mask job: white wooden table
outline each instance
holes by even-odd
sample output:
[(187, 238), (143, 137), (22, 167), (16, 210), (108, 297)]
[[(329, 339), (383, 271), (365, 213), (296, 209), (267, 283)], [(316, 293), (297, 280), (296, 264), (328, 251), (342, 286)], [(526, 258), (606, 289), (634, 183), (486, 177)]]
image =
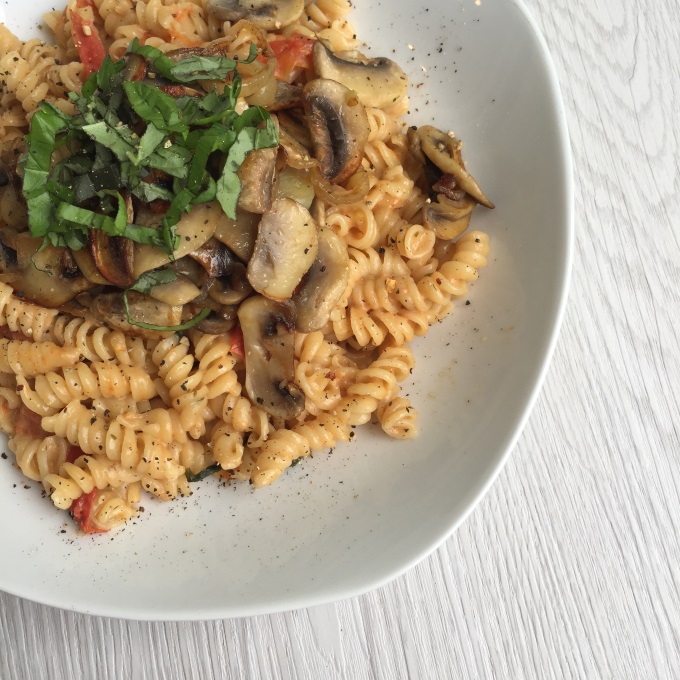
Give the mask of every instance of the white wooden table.
[(575, 162), (577, 236), (573, 285), (562, 335), (543, 392), (509, 464), (479, 508), (440, 550), (392, 584), (362, 597), (322, 607), (266, 617), (204, 623), (136, 623), (65, 613), (0, 593), (0, 678), (4, 680), (234, 678), (390, 679), (395, 678), (637, 678), (644, 680), (680, 677), (680, 371), (677, 320), (680, 315), (680, 6), (676, 0), (527, 0), (550, 45), (561, 80), (569, 121)]

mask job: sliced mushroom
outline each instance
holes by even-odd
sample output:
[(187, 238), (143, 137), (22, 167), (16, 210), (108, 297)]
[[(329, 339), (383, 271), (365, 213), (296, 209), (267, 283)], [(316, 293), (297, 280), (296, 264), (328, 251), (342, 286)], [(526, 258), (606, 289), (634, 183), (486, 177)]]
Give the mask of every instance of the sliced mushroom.
[(222, 312), (213, 312), (196, 326), (196, 330), (212, 335), (221, 335), (227, 333), (235, 327), (236, 323), (236, 307), (228, 308), (224, 307)]
[(5, 231), (3, 230), (0, 234), (0, 275), (13, 273), (17, 272), (19, 267), (17, 250), (7, 243), (3, 237)]
[(191, 281), (186, 276), (180, 275), (173, 281), (153, 287), (149, 292), (149, 296), (160, 301), (172, 306), (180, 305), (184, 305), (196, 299), (201, 293), (200, 289)]
[(107, 285), (108, 281), (104, 278), (97, 268), (91, 252), (89, 248), (82, 248), (71, 253), (78, 267), (85, 277), (87, 279), (94, 284), (99, 285)]
[(97, 269), (106, 281), (121, 288), (126, 288), (132, 285), (136, 279), (134, 275), (134, 244), (130, 239), (120, 236), (109, 236), (99, 229), (92, 229), (89, 233), (89, 249)]
[(237, 208), (235, 221), (225, 215), (225, 219), (221, 219), (218, 224), (215, 231), (215, 238), (230, 248), (242, 261), (246, 262), (251, 258), (254, 248), (261, 216), (257, 214), (249, 213)]
[(274, 30), (291, 24), (298, 19), (304, 8), (305, 0), (206, 0), (205, 6), (207, 13), (212, 15), (223, 21), (235, 22), (243, 19), (247, 19), (260, 28), (267, 30)]
[[(217, 202), (213, 201), (205, 204), (194, 205), (189, 213), (185, 213), (177, 224), (176, 232), (180, 239), (180, 243), (173, 256), (177, 260), (199, 248), (210, 239), (218, 227), (228, 219)], [(170, 262), (170, 257), (161, 249), (149, 244), (135, 244), (134, 269), (135, 280), (145, 272), (162, 266)]]
[(262, 214), (271, 207), (273, 185), (275, 174), (275, 170), (278, 148), (270, 148), (255, 150), (247, 154), (237, 173), (241, 183), (241, 190), (238, 202), (240, 208), (251, 213)]
[(188, 254), (188, 256), (200, 264), (206, 272), (209, 277), (215, 278), (223, 275), (236, 258), (229, 248), (221, 242), (215, 238), (211, 238), (200, 248)]
[(11, 181), (11, 177), (9, 172), (3, 163), (0, 160), (0, 187), (4, 187), (8, 185)]
[(144, 79), (147, 73), (148, 64), (145, 58), (141, 55), (133, 53), (125, 55), (125, 67), (122, 74), (125, 81), (140, 81)]
[(204, 268), (195, 260), (186, 256), (167, 266), (175, 272), (178, 277), (185, 277), (200, 289), (204, 285), (208, 277), (208, 275)]
[(4, 228), (0, 233), (1, 255), (0, 260), (0, 280), (12, 286), (16, 292), (32, 302), (51, 308), (59, 307), (73, 298), (81, 292), (94, 287), (82, 274), (68, 249), (48, 246), (41, 249), (42, 240), (31, 237), (27, 232), (19, 233)]
[(208, 280), (205, 287), (205, 291), (211, 299), (220, 304), (225, 305), (235, 305), (241, 302), (252, 293), (253, 289), (247, 278), (246, 266), (243, 263), (234, 261), (230, 265), (219, 277)]
[[(149, 330), (129, 323), (122, 293), (116, 292), (98, 294), (92, 302), (90, 310), (95, 318), (113, 328), (134, 336), (149, 338), (156, 338), (164, 336), (164, 332)], [(172, 327), (181, 323), (182, 311), (182, 306), (176, 305), (169, 305), (138, 292), (130, 291), (127, 295), (130, 316), (132, 320), (164, 327)]]
[(387, 58), (364, 59), (360, 54), (354, 54), (352, 59), (341, 58), (324, 46), (321, 42), (317, 42), (314, 47), (314, 67), (319, 77), (334, 80), (355, 91), (362, 103), (366, 106), (381, 108), (389, 107), (402, 98), (407, 93), (408, 81), (403, 70), (394, 62)]
[(365, 109), (353, 91), (333, 80), (323, 79), (314, 79), (303, 88), (303, 100), (317, 160), (319, 161), (321, 174), (326, 179), (334, 183), (341, 184), (354, 174), (360, 166), (369, 133), (369, 126)]
[(423, 153), (445, 174), (450, 174), (454, 176), (458, 186), (471, 196), (479, 203), (489, 208), (494, 208), (493, 204), (485, 195), (475, 180), (466, 170), (463, 163), (460, 150), (461, 144), (454, 136), (443, 132), (432, 126), (427, 125), (419, 128), (416, 133)]
[(315, 260), (292, 299), (296, 310), (296, 329), (301, 332), (308, 333), (322, 328), (345, 291), (349, 277), (349, 259), (344, 241), (329, 228), (321, 228), (319, 235), (319, 249)]
[(311, 215), (302, 205), (289, 198), (275, 200), (270, 210), (262, 216), (253, 254), (248, 264), (248, 279), (255, 290), (268, 297), (283, 300), (290, 298), (296, 288), (314, 261), (318, 250), (318, 227)]
[(452, 201), (440, 193), (437, 202), (428, 203), (424, 209), (424, 225), (432, 229), (439, 239), (450, 240), (456, 238), (468, 228), (472, 211), (477, 203), (474, 199), (466, 195), (458, 201)]
[(195, 328), (199, 331), (213, 335), (220, 335), (228, 332), (237, 324), (237, 315), (238, 307), (235, 305), (223, 305), (212, 300), (203, 293), (200, 298), (185, 306), (183, 312), (183, 321), (187, 321), (199, 314), (203, 309), (207, 308), (211, 310), (208, 316), (199, 323)]
[(241, 304), (238, 311), (238, 316), (243, 335), (245, 355), (246, 373), (245, 387), (250, 399), (269, 414), (289, 420), (298, 416), (303, 411), (305, 400), (304, 394), (294, 382), (294, 337), (295, 313), (292, 304), (270, 300), (260, 296), (253, 296)]

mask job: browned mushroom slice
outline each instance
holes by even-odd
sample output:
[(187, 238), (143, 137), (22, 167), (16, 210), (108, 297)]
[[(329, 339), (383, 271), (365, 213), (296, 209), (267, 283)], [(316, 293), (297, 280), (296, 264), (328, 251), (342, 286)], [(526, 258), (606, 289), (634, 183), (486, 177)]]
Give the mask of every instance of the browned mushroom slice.
[(468, 228), (472, 211), (477, 203), (474, 199), (466, 195), (458, 201), (452, 201), (440, 193), (438, 201), (427, 204), (424, 209), (424, 224), (433, 230), (438, 238), (448, 240), (456, 238)]
[(212, 239), (199, 250), (189, 254), (189, 257), (200, 263), (205, 270), (208, 278), (203, 285), (203, 291), (208, 297), (219, 305), (236, 305), (251, 294), (253, 290), (247, 278), (246, 267), (234, 254), (227, 246), (215, 239)]
[(199, 263), (210, 277), (212, 278), (221, 276), (235, 259), (234, 255), (227, 246), (215, 238), (212, 238), (198, 249), (188, 254), (189, 257)]
[(97, 269), (108, 282), (121, 288), (126, 288), (132, 285), (136, 279), (133, 272), (134, 254), (134, 244), (130, 239), (120, 236), (109, 236), (99, 229), (94, 229), (89, 231), (89, 246), (91, 254)]
[(125, 67), (122, 74), (125, 81), (139, 81), (144, 79), (147, 73), (148, 64), (145, 58), (138, 54), (131, 53), (125, 56)]
[[(123, 298), (123, 293), (112, 292), (97, 295), (92, 302), (90, 310), (95, 318), (113, 328), (132, 335), (148, 338), (155, 338), (162, 337), (164, 333), (145, 329), (128, 322), (128, 317)], [(181, 323), (182, 311), (182, 306), (176, 305), (169, 305), (138, 292), (130, 291), (127, 296), (131, 320), (166, 327), (172, 327)]]
[(494, 208), (493, 204), (485, 195), (473, 177), (465, 170), (460, 151), (460, 143), (454, 136), (443, 132), (432, 126), (427, 125), (419, 128), (416, 133), (423, 152), (444, 174), (450, 174), (454, 176), (459, 187), (481, 204), (489, 208)]
[(235, 305), (241, 302), (252, 293), (253, 289), (247, 278), (246, 266), (243, 263), (234, 261), (229, 266), (219, 277), (211, 279), (206, 283), (205, 291), (211, 299), (220, 304), (225, 305)]
[(284, 142), (288, 139), (293, 140), (300, 148), (300, 153), (304, 154), (304, 150), (311, 151), (313, 148), (313, 142), (308, 128), (306, 119), (301, 111), (295, 110), (282, 111), (277, 114), (279, 128), (280, 146), (281, 144), (291, 156), (291, 151)]
[(389, 107), (402, 98), (407, 92), (408, 80), (403, 70), (394, 62), (387, 58), (380, 58), (368, 59), (357, 53), (350, 58), (342, 58), (325, 47), (321, 42), (317, 42), (314, 47), (314, 64), (316, 73), (322, 78), (330, 79), (338, 82), (355, 91), (362, 103), (366, 106), (381, 108)]
[(296, 329), (301, 332), (308, 333), (322, 328), (345, 291), (349, 277), (349, 259), (346, 246), (340, 237), (328, 228), (321, 228), (319, 235), (319, 249), (315, 260), (292, 299), (296, 310)]
[(223, 21), (235, 22), (245, 18), (260, 28), (267, 30), (274, 30), (291, 24), (298, 19), (304, 8), (305, 0), (206, 0), (205, 7), (208, 14), (214, 16)]
[(11, 176), (9, 172), (4, 163), (0, 160), (0, 187), (4, 187), (9, 184), (11, 180)]
[[(193, 251), (199, 248), (210, 239), (217, 229), (228, 220), (217, 201), (192, 206), (190, 213), (184, 213), (177, 224), (176, 233), (180, 239), (178, 248), (174, 253), (174, 259), (178, 260)], [(135, 248), (134, 267), (135, 280), (145, 272), (160, 267), (169, 263), (171, 259), (166, 252), (155, 246), (148, 244), (137, 244)]]
[(84, 277), (94, 284), (99, 285), (106, 285), (109, 283), (98, 270), (89, 248), (82, 248), (71, 253), (77, 265)]
[(318, 226), (306, 208), (288, 197), (275, 200), (270, 210), (262, 216), (253, 254), (248, 264), (248, 279), (255, 290), (268, 297), (281, 300), (289, 299), (314, 261), (318, 250)]
[(240, 208), (251, 213), (262, 214), (271, 206), (274, 177), (278, 148), (267, 148), (252, 151), (247, 154), (237, 173), (241, 183), (241, 190), (238, 202)]
[(4, 228), (0, 233), (0, 280), (12, 286), (16, 292), (31, 301), (44, 306), (54, 308), (63, 305), (81, 292), (92, 288), (93, 284), (84, 277), (68, 249), (48, 246), (41, 249), (42, 240), (31, 237), (27, 232), (19, 233)]
[(246, 262), (251, 258), (254, 248), (261, 216), (257, 214), (249, 213), (237, 208), (235, 221), (225, 215), (225, 219), (220, 220), (215, 231), (215, 238), (230, 248), (240, 260)]
[(241, 304), (238, 311), (238, 316), (243, 335), (246, 370), (245, 386), (250, 399), (268, 413), (288, 420), (296, 417), (303, 411), (305, 400), (304, 394), (294, 382), (294, 337), (295, 313), (292, 304), (270, 300), (260, 296), (253, 296)]
[(303, 90), (304, 105), (314, 146), (316, 159), (319, 161), (321, 173), (324, 178), (334, 183), (341, 184), (354, 174), (360, 166), (369, 133), (369, 126), (365, 109), (354, 92), (338, 82), (325, 79), (316, 79), (308, 83)]
[(236, 324), (236, 306), (230, 307), (224, 306), (221, 311), (213, 311), (209, 316), (204, 319), (196, 326), (196, 330), (212, 335), (223, 335), (233, 329)]

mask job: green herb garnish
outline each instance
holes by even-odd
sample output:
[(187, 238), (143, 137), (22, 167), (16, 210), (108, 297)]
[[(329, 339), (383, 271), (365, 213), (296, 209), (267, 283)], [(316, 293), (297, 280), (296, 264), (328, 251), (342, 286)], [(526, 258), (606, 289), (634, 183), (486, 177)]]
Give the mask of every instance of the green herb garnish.
[(171, 269), (165, 268), (155, 270), (147, 271), (130, 287), (123, 292), (123, 301), (126, 312), (128, 324), (149, 330), (164, 332), (177, 332), (190, 329), (195, 326), (208, 316), (212, 310), (209, 308), (202, 309), (201, 312), (191, 319), (179, 325), (173, 326), (163, 326), (135, 320), (131, 316), (128, 299), (127, 295), (129, 291), (134, 291), (147, 294), (156, 286), (165, 284), (176, 280), (177, 276)]
[[(30, 232), (47, 244), (78, 249), (87, 245), (90, 230), (97, 229), (141, 243), (150, 243), (164, 250), (171, 258), (179, 243), (175, 228), (183, 213), (198, 203), (217, 200), (228, 216), (234, 218), (241, 184), (236, 172), (249, 151), (278, 145), (278, 134), (269, 113), (255, 106), (239, 116), (234, 109), (240, 89), (240, 78), (235, 69), (238, 62), (223, 56), (194, 55), (175, 61), (153, 47), (141, 45), (135, 39), (127, 53), (141, 55), (148, 63), (148, 71), (180, 87), (193, 84), (184, 96), (174, 97), (149, 82), (125, 81), (125, 61), (104, 60), (102, 67), (88, 78), (80, 94), (69, 94), (78, 113), (70, 115), (43, 101), (33, 117), (26, 140), (28, 150), (23, 163), (23, 193), (28, 207)], [(128, 223), (124, 196), (131, 196), (145, 203), (160, 199), (169, 205), (158, 228)], [(223, 81), (225, 89), (197, 96), (202, 81)], [(54, 152), (65, 147), (68, 152), (58, 163), (53, 163)], [(255, 58), (258, 52), (253, 44), (247, 64)]]
[(207, 467), (198, 473), (194, 474), (189, 470), (186, 471), (186, 478), (189, 483), (201, 481), (214, 474), (221, 471), (221, 467), (217, 462)]

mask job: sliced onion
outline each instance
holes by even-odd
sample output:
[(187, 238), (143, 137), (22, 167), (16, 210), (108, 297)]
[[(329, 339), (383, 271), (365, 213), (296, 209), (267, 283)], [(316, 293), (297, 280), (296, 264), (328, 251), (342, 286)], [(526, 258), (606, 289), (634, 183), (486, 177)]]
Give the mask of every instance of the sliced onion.
[(347, 181), (345, 187), (332, 184), (322, 177), (318, 167), (314, 167), (311, 171), (310, 175), (316, 194), (324, 203), (339, 205), (354, 203), (364, 199), (368, 193), (370, 187), (368, 174), (362, 167), (351, 177)]

